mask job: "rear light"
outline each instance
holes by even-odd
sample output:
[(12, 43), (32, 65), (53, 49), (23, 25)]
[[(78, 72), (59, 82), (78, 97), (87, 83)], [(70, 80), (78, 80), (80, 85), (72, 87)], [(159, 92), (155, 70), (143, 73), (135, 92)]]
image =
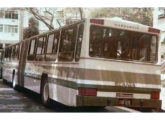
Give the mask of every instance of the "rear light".
[(78, 89), (79, 95), (90, 96), (96, 96), (97, 94), (97, 89), (95, 88), (80, 88)]
[(156, 33), (160, 33), (160, 30), (158, 29), (154, 29), (156, 28), (149, 27), (148, 32)]
[(90, 23), (91, 23), (97, 24), (104, 25), (104, 20), (102, 19), (90, 19)]
[(151, 92), (151, 99), (159, 99), (160, 95), (160, 92), (158, 91), (154, 91), (156, 92)]

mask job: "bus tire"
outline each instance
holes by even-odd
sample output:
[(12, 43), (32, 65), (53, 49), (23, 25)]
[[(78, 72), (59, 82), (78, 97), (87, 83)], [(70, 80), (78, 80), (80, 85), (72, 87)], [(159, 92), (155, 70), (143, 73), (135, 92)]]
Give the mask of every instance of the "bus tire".
[(50, 103), (49, 95), (49, 91), (48, 78), (47, 77), (43, 77), (42, 80), (41, 92), (41, 96), (42, 102), (44, 106), (49, 107)]
[(13, 70), (12, 79), (12, 88), (15, 89), (16, 89), (15, 76), (15, 70)]

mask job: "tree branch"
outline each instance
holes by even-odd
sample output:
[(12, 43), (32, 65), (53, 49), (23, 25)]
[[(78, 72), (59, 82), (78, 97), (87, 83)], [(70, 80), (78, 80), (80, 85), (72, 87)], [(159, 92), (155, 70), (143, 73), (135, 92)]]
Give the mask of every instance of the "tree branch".
[[(34, 17), (38, 20), (42, 21), (49, 29), (49, 30), (54, 29), (54, 28), (53, 24), (49, 24), (45, 19), (44, 21), (44, 18), (40, 15), (38, 10), (31, 8), (26, 8), (28, 11), (29, 12), (34, 15)], [(51, 20), (52, 22), (52, 19)]]

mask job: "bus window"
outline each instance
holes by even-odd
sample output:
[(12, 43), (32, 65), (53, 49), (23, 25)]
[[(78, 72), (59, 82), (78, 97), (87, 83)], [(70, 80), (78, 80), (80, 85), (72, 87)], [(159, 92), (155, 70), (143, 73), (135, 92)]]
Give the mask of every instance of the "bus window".
[(69, 28), (63, 29), (61, 33), (61, 38), (59, 52), (59, 56), (58, 56), (60, 61), (72, 61), (73, 59), (75, 47), (76, 40), (77, 26), (78, 25), (74, 26), (73, 26)]
[(54, 38), (54, 34), (50, 34), (48, 35), (47, 46), (47, 51), (48, 55), (50, 53), (52, 53), (53, 45)]
[(157, 59), (157, 43), (158, 41), (156, 36), (154, 35), (143, 33), (131, 31), (122, 30), (105, 27), (97, 26), (92, 25), (90, 28), (90, 38), (89, 51), (89, 55), (92, 57), (97, 57), (113, 59), (130, 60), (146, 61), (151, 62), (155, 62)]
[(79, 27), (78, 36), (77, 41), (76, 52), (75, 61), (78, 61), (80, 57), (81, 47), (82, 42), (83, 38), (83, 37), (84, 23), (83, 25), (82, 23)]
[(35, 56), (35, 44), (36, 40), (34, 39), (33, 38), (30, 42), (29, 49), (29, 51), (28, 58), (26, 59), (30, 60), (34, 60)]
[(46, 60), (49, 61), (55, 61), (57, 57), (57, 52), (59, 37), (59, 33), (60, 35), (59, 31), (56, 32), (49, 35), (48, 36), (47, 45), (47, 49)]
[(40, 37), (37, 41), (37, 55), (40, 55), (44, 53), (44, 50), (43, 47), (44, 49), (45, 37)]
[(59, 39), (60, 33), (59, 31), (55, 33), (55, 39), (53, 45), (53, 53), (55, 53), (56, 55), (57, 51)]
[(36, 51), (36, 58), (35, 56), (36, 59), (34, 60), (41, 61), (45, 60), (45, 52), (46, 48), (45, 50), (46, 44), (46, 40), (47, 36), (41, 36), (43, 37), (39, 37), (36, 41), (37, 50)]
[(34, 54), (35, 41), (36, 40), (31, 40), (31, 44), (30, 47), (31, 45), (30, 50), (30, 55)]

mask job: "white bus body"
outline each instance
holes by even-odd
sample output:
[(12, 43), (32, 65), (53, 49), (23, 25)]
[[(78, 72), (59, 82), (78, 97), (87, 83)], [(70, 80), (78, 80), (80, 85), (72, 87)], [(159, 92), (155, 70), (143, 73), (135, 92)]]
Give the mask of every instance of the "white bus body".
[[(159, 100), (159, 95), (161, 86), (160, 77), (161, 72), (160, 40), (160, 30), (147, 26), (123, 20), (103, 19), (86, 19), (72, 25), (63, 27), (58, 30), (52, 31), (26, 39), (17, 44), (8, 47), (4, 49), (5, 54), (3, 62), (3, 78), (10, 82), (14, 83), (13, 86), (17, 85), (29, 89), (42, 95), (42, 99), (44, 104), (48, 103), (48, 98), (52, 99), (68, 106), (106, 106), (110, 105), (115, 106), (123, 106), (141, 108), (152, 108), (160, 109), (161, 105), (161, 100)], [(15, 46), (18, 45), (19, 55), (14, 55), (15, 53), (13, 46)], [(13, 51), (10, 56), (8, 52), (11, 47)]]

